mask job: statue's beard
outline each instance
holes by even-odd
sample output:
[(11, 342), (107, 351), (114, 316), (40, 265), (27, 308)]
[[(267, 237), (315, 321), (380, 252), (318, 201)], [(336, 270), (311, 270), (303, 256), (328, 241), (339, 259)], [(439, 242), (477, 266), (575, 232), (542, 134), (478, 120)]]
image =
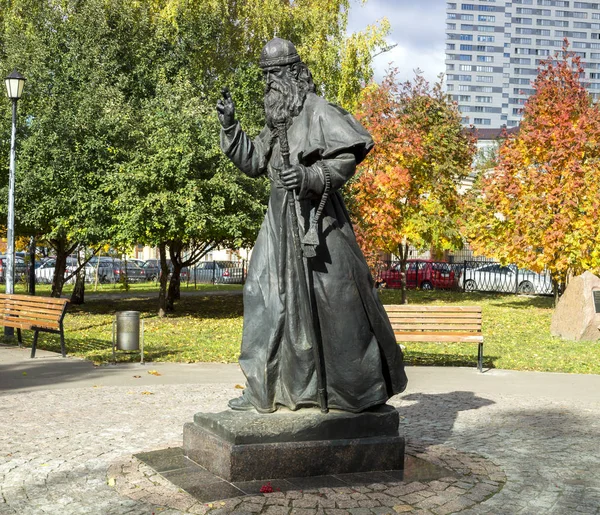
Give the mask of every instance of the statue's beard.
[(302, 87), (301, 83), (294, 80), (286, 79), (272, 79), (265, 94), (264, 103), (267, 126), (272, 129), (276, 126), (284, 123), (287, 125), (291, 122), (292, 118), (298, 115), (301, 110), (306, 97), (307, 89)]

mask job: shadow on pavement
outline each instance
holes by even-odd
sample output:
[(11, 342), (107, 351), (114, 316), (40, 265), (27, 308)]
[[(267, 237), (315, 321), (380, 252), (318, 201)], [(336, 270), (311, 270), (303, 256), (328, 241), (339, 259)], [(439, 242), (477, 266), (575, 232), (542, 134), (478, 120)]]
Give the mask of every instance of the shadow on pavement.
[(468, 391), (454, 391), (454, 392), (435, 394), (414, 393), (402, 397), (402, 401), (414, 401), (414, 404), (399, 407), (398, 410), (403, 424), (410, 426), (416, 424), (422, 427), (427, 426), (427, 438), (421, 441), (426, 445), (436, 445), (445, 443), (452, 433), (457, 416), (460, 411), (473, 410), (494, 404), (494, 401), (478, 396)]

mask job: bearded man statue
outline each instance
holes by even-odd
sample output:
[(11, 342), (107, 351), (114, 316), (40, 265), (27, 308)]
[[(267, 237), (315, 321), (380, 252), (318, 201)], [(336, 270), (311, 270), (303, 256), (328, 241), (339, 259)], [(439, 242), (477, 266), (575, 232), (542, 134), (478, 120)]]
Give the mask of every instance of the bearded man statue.
[[(240, 360), (247, 384), (242, 396), (228, 402), (235, 411), (253, 409), (267, 414), (283, 406), (293, 410), (313, 406), (358, 412), (383, 404), (392, 396), (403, 391), (407, 383), (402, 354), (379, 298), (367, 264), (357, 244), (351, 223), (339, 190), (354, 174), (358, 165), (373, 146), (372, 138), (351, 114), (318, 96), (310, 73), (291, 42), (276, 37), (263, 48), (259, 63), (264, 72), (266, 128), (252, 141), (236, 121), (233, 101), (227, 89), (216, 107), (221, 125), (221, 148), (239, 169), (252, 178), (267, 174), (271, 183), (269, 206), (253, 251), (244, 288), (244, 321)], [(302, 256), (302, 248), (307, 249), (307, 232), (317, 230), (312, 248)]]

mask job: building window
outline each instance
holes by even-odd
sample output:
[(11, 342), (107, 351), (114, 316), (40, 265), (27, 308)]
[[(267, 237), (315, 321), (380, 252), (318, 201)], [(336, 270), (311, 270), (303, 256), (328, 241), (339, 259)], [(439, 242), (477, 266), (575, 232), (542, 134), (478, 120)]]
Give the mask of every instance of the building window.
[(495, 36), (482, 35), (478, 35), (477, 40), (479, 42), (494, 42), (495, 40)]
[(474, 118), (474, 124), (479, 125), (491, 125), (491, 119), (485, 118)]
[(494, 80), (493, 76), (478, 76), (480, 75), (476, 76), (476, 82), (492, 83)]
[(494, 57), (492, 56), (482, 55), (478, 55), (477, 57), (477, 61), (480, 62), (492, 62), (494, 61)]

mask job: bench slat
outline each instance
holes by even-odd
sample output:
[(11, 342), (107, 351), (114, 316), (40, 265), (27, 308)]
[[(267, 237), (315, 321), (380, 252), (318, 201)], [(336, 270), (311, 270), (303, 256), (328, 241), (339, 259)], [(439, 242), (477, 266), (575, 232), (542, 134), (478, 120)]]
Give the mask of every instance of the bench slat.
[(40, 320), (24, 318), (16, 317), (2, 317), (0, 320), (0, 325), (7, 323), (23, 324), (31, 326), (46, 327), (56, 329), (60, 327), (59, 321)]
[(402, 318), (394, 317), (392, 316), (388, 317), (392, 323), (411, 323), (418, 322), (435, 324), (436, 323), (461, 324), (465, 323), (470, 324), (477, 324), (481, 325), (481, 318), (466, 318), (448, 317), (441, 313), (438, 317), (416, 317), (414, 314), (410, 317)]
[(69, 302), (68, 299), (61, 298), (47, 297), (32, 296), (28, 295), (14, 294), (0, 294), (0, 300), (6, 301), (7, 299), (20, 301), (31, 302), (43, 302), (51, 304), (60, 304), (61, 306)]
[(11, 308), (3, 307), (5, 308), (0, 307), (0, 315), (4, 313), (5, 314), (25, 316), (39, 317), (44, 318), (56, 319), (60, 318), (63, 310), (53, 310), (37, 309), (26, 307), (9, 307)]
[(452, 334), (452, 335), (440, 333), (434, 336), (420, 333), (404, 333), (395, 333), (396, 335), (397, 342), (406, 342), (410, 341), (417, 342), (452, 342), (475, 343), (483, 343), (483, 335), (458, 335)]
[(42, 301), (31, 302), (19, 301), (11, 299), (5, 300), (0, 299), (3, 306), (10, 306), (8, 307), (19, 306), (28, 307), (40, 309), (44, 309), (54, 311), (60, 311), (66, 303), (59, 304), (53, 303), (49, 303)]
[(60, 323), (60, 319), (56, 318), (56, 317), (48, 319), (48, 318), (25, 316), (8, 315), (4, 314), (4, 315), (0, 316), (0, 321), (7, 320), (20, 320), (24, 322), (34, 322), (37, 324), (56, 324)]
[(481, 332), (481, 324), (464, 324), (460, 325), (440, 324), (421, 324), (417, 323), (403, 324), (398, 324), (392, 323), (392, 328), (400, 330), (423, 330), (452, 331), (463, 331), (467, 330), (477, 332)]
[(40, 324), (34, 321), (27, 321), (15, 319), (2, 319), (0, 322), (0, 326), (13, 327), (13, 328), (28, 329), (50, 330), (54, 332), (60, 332), (60, 324), (54, 324), (50, 325)]
[(401, 319), (417, 317), (422, 318), (435, 318), (442, 317), (446, 318), (467, 319), (481, 319), (481, 313), (469, 312), (468, 313), (462, 312), (457, 313), (451, 312), (424, 312), (422, 313), (413, 311), (411, 312), (388, 312), (388, 315), (390, 318)]
[(416, 311), (425, 312), (431, 311), (436, 312), (476, 312), (481, 313), (481, 307), (477, 306), (434, 306), (412, 305), (384, 305), (385, 310), (388, 312), (412, 312)]

